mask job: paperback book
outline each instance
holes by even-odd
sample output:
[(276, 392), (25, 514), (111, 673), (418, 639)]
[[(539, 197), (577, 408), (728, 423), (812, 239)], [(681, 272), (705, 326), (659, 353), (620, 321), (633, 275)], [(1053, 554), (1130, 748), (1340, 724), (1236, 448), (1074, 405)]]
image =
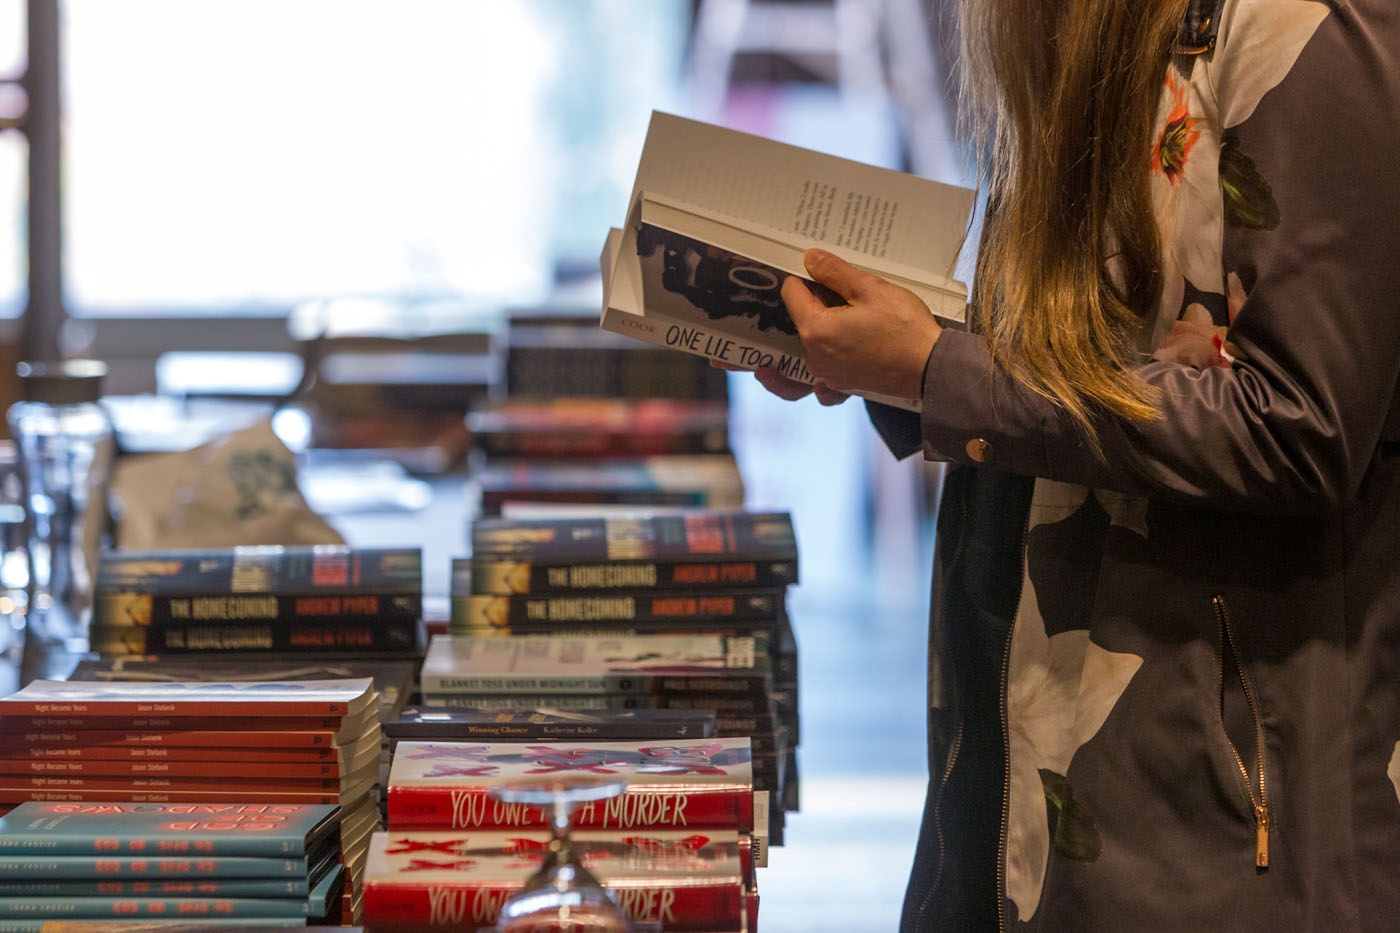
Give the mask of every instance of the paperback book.
[[(952, 276), (975, 196), (969, 190), (658, 112), (653, 114), (638, 167), (626, 221), (609, 233), (601, 258), (605, 295), (600, 323), (605, 330), (745, 368), (773, 366), (794, 380), (812, 383), (799, 338), (779, 293), (789, 274), (806, 279), (802, 258), (806, 248), (821, 247), (914, 292), (937, 316), (955, 325), (965, 320), (966, 288)], [(843, 298), (807, 279), (809, 288), (831, 306), (845, 303)], [(918, 399), (871, 398), (917, 411)]]
[(774, 589), (798, 582), (796, 540), (789, 513), (698, 510), (679, 514), (551, 519), (485, 519), (474, 522), (471, 531), (472, 556), (471, 588), (473, 594), (576, 594), (589, 591), (683, 591), (692, 593), (748, 587)]
[(766, 697), (772, 683), (764, 638), (660, 634), (656, 635), (572, 637), (540, 635), (502, 636), (435, 636), (431, 642), (419, 677), (422, 693), (477, 693), (640, 694), (699, 693)]
[(699, 399), (557, 397), (549, 398), (509, 398), (466, 415), (474, 449), (487, 459), (520, 458), (550, 459), (563, 458), (643, 457), (671, 454), (713, 454), (729, 452), (728, 427), (728, 406), (724, 401)]
[(138, 551), (116, 550), (104, 552), (97, 571), (94, 622), (101, 627), (158, 626), (166, 622), (241, 623), (250, 622), (418, 620), (421, 616), (422, 566), (419, 548), (351, 548), (342, 546), (294, 547), (273, 546), (204, 550)]
[(395, 753), (388, 786), (388, 818), (391, 831), (418, 829), (510, 829), (546, 826), (541, 808), (497, 801), (490, 796), (490, 788), (506, 781), (565, 775), (600, 775), (624, 777), (629, 786), (618, 798), (580, 805), (575, 825), (589, 829), (727, 829), (750, 833), (753, 828), (753, 788), (750, 747), (746, 737), (652, 742), (567, 742), (499, 744), (400, 742)]
[(391, 745), (401, 741), (550, 741), (564, 739), (572, 741), (706, 738), (715, 735), (716, 715), (710, 710), (626, 710), (595, 712), (573, 711), (551, 708), (456, 710), (408, 707), (399, 718), (383, 727)]
[(510, 504), (527, 503), (733, 508), (742, 507), (743, 485), (734, 455), (726, 453), (589, 460), (571, 459), (566, 461), (518, 459), (489, 461), (475, 471), (472, 478), (480, 491), (481, 515), (498, 517)]
[(303, 856), (334, 836), (339, 824), (336, 806), (251, 805), (247, 806), (173, 806), (112, 803), (94, 807), (30, 802), (20, 805), (0, 819), (0, 854), (18, 853), (60, 855), (139, 853), (149, 856), (172, 855)]
[(268, 682), (248, 681), (197, 682), (87, 682), (36, 680), (7, 697), (0, 698), (0, 719), (11, 716), (62, 715), (132, 716), (237, 716), (260, 717), (289, 716), (353, 716), (376, 704), (372, 681), (368, 678), (337, 680)]
[[(660, 631), (668, 629), (705, 628), (743, 623), (772, 623), (785, 614), (784, 590), (723, 589), (698, 593), (627, 592), (546, 596), (514, 595), (476, 595), (460, 590), (452, 593), (452, 628), (458, 632), (498, 631), (503, 634), (570, 630), (582, 627)], [(471, 576), (453, 577), (469, 587)]]

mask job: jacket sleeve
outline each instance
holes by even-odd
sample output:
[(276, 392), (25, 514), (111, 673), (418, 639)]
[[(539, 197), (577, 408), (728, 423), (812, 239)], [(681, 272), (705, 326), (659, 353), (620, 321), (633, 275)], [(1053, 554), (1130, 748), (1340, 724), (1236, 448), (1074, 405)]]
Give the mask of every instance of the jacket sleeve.
[[(1352, 499), (1382, 441), (1400, 437), (1400, 420), (1392, 411), (1400, 367), (1400, 173), (1393, 164), (1400, 147), (1400, 5), (1391, 0), (1338, 1), (1317, 27), (1285, 78), (1262, 96), (1247, 119), (1224, 130), (1224, 138), (1248, 152), (1279, 208), (1278, 225), (1269, 230), (1224, 228), (1222, 273), (1236, 272), (1248, 294), (1226, 338), (1239, 349), (1233, 366), (1201, 369), (1153, 360), (1137, 370), (1160, 393), (1162, 416), (1147, 423), (1104, 417), (1097, 424), (1100, 452), (1052, 404), (1008, 378), (993, 362), (983, 339), (945, 330), (930, 356), (925, 374), (921, 435), (926, 458), (967, 462), (974, 459), (1005, 470), (1137, 494), (1183, 499), (1212, 507), (1290, 514), (1318, 514)], [(1211, 73), (1221, 113), (1228, 113), (1235, 81), (1228, 66)], [(1240, 30), (1238, 41), (1256, 43), (1235, 55), (1267, 54), (1267, 42)], [(1223, 37), (1214, 59), (1220, 59), (1233, 32)]]

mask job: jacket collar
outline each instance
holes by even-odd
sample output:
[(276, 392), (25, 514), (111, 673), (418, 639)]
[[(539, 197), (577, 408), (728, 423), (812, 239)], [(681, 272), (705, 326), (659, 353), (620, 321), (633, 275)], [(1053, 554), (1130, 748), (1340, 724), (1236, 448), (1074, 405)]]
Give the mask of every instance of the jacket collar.
[(1176, 42), (1172, 50), (1174, 54), (1191, 55), (1199, 55), (1211, 52), (1214, 47), (1219, 26), (1220, 12), (1225, 0), (1190, 0), (1189, 6)]

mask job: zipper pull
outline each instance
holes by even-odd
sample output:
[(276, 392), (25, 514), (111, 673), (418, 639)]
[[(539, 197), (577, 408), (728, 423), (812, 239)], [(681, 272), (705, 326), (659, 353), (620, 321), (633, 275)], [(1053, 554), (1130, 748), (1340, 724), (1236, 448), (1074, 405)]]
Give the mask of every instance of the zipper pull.
[(1267, 869), (1269, 864), (1268, 838), (1270, 819), (1267, 805), (1257, 803), (1254, 808), (1255, 812), (1257, 832), (1256, 837), (1256, 868)]

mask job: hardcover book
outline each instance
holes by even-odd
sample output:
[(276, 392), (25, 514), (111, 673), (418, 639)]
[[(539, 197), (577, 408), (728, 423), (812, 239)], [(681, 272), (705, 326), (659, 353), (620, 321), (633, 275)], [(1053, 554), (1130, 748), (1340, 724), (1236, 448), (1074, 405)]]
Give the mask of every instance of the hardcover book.
[(536, 806), (498, 802), (489, 796), (489, 788), (509, 780), (564, 774), (620, 776), (629, 782), (621, 797), (580, 806), (575, 825), (589, 829), (696, 828), (753, 830), (753, 785), (749, 744), (746, 738), (653, 741), (649, 742), (555, 742), (536, 744), (398, 743), (389, 778), (388, 819), (391, 830), (520, 828), (546, 826), (542, 810)]
[(239, 806), (179, 806), (117, 803), (92, 806), (32, 802), (21, 804), (0, 819), (0, 853), (64, 855), (138, 853), (151, 857), (177, 855), (303, 856), (334, 835), (338, 826), (338, 810), (332, 806), (257, 805)]
[(573, 594), (591, 591), (701, 591), (749, 587), (771, 589), (798, 582), (796, 540), (789, 513), (698, 510), (690, 512), (642, 516), (541, 519), (482, 519), (473, 523), (471, 531), (472, 557), (471, 589), (474, 594)]
[(740, 508), (743, 502), (743, 485), (735, 458), (727, 454), (671, 455), (623, 459), (586, 460), (572, 459), (567, 461), (519, 459), (490, 461), (475, 471), (474, 479), (480, 491), (481, 515), (498, 516), (508, 505), (518, 503), (582, 504), (689, 507)]
[[(806, 277), (802, 256), (807, 248), (819, 246), (916, 293), (937, 316), (956, 324), (965, 319), (966, 288), (952, 276), (975, 196), (969, 190), (658, 112), (652, 114), (624, 227), (610, 231), (602, 256), (604, 302), (600, 324), (606, 330), (741, 367), (774, 366), (790, 378), (811, 383), (795, 328), (779, 295), (787, 275)], [(845, 302), (811, 281), (809, 287), (831, 305)], [(872, 398), (917, 411), (918, 399)]]
[(724, 401), (685, 399), (620, 399), (567, 397), (540, 399), (511, 398), (466, 415), (474, 447), (490, 460), (501, 458), (588, 458), (653, 456), (667, 454), (729, 453), (728, 406)]
[(0, 897), (0, 919), (52, 919), (155, 918), (191, 920), (205, 917), (228, 918), (272, 918), (292, 920), (299, 918), (325, 918), (334, 908), (337, 912), (344, 878), (343, 868), (337, 865), (321, 879), (306, 897), (199, 897), (125, 896), (48, 897), (44, 896)]
[[(474, 929), (495, 923), (503, 901), (520, 888), (540, 865), (548, 843), (541, 834), (478, 831), (469, 833), (407, 832), (376, 833), (372, 840), (365, 876), (364, 922), (376, 929), (421, 929), (440, 926)], [(634, 832), (577, 832), (572, 837), (585, 867), (616, 895), (619, 903), (634, 921), (658, 923), (666, 931), (737, 931), (744, 927), (746, 878), (744, 860), (753, 858), (736, 833), (687, 830), (646, 830)]]
[(370, 677), (338, 680), (268, 682), (248, 681), (198, 682), (85, 682), (36, 680), (7, 697), (0, 698), (0, 717), (47, 715), (147, 716), (238, 716), (259, 717), (282, 716), (354, 716), (375, 703), (373, 683)]
[(502, 636), (445, 636), (433, 637), (420, 674), (420, 688), (425, 693), (616, 693), (710, 693), (763, 696), (770, 687), (770, 668), (763, 638), (701, 635), (656, 635), (572, 637), (540, 635)]
[(384, 732), (392, 744), (402, 740), (491, 741), (539, 741), (565, 739), (572, 741), (704, 738), (714, 736), (716, 717), (713, 711), (629, 710), (590, 712), (546, 708), (514, 709), (451, 710), (409, 706), (398, 719), (384, 725)]

